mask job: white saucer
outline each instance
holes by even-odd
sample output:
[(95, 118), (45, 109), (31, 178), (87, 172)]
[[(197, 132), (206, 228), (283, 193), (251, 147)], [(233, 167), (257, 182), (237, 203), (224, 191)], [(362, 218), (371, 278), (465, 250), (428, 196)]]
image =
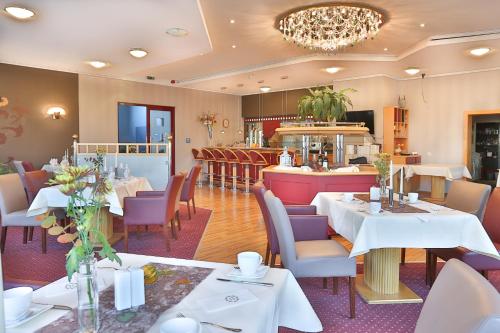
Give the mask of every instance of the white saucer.
[(255, 274), (250, 276), (246, 276), (242, 275), (242, 273), (240, 269), (235, 267), (231, 269), (227, 274), (226, 272), (226, 276), (235, 278), (256, 279), (260, 279), (264, 277), (267, 273), (268, 272), (270, 267), (265, 265), (261, 265), (257, 270)]
[(23, 315), (19, 317), (15, 320), (9, 321), (6, 320), (5, 325), (6, 328), (11, 328), (16, 327), (24, 323), (45, 312), (53, 307), (52, 305), (42, 305), (32, 303), (29, 308)]

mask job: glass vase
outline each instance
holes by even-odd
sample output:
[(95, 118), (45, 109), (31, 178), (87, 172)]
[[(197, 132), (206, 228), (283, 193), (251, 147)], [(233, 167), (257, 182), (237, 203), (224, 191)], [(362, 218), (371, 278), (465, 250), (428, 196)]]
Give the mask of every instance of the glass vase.
[(380, 191), (380, 196), (382, 197), (386, 197), (388, 196), (387, 189), (387, 178), (385, 177), (381, 177), (379, 181)]
[(100, 326), (99, 315), (99, 300), (97, 280), (96, 261), (95, 257), (89, 257), (81, 261), (79, 266), (77, 290), (78, 290), (78, 319), (80, 331), (82, 333), (93, 333), (97, 332)]

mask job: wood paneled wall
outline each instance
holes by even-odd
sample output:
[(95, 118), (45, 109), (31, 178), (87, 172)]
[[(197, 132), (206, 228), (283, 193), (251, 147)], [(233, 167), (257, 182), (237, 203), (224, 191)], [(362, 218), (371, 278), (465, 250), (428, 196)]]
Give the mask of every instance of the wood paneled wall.
[[(242, 116), (246, 118), (250, 117), (265, 116), (293, 115), (297, 114), (297, 104), (300, 97), (308, 93), (307, 89), (295, 89), (297, 90), (282, 91), (251, 95), (242, 96)], [(260, 108), (258, 107), (260, 102)]]

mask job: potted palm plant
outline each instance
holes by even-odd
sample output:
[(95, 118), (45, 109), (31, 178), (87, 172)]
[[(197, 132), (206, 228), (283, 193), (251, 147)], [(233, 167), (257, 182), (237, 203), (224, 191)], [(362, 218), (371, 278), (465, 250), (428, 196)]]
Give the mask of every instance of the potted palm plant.
[(311, 118), (315, 121), (326, 122), (332, 122), (345, 119), (348, 107), (352, 107), (352, 102), (348, 94), (357, 91), (351, 88), (347, 88), (336, 91), (327, 86), (312, 89), (308, 89), (310, 94), (301, 97), (298, 102), (298, 119), (303, 121)]

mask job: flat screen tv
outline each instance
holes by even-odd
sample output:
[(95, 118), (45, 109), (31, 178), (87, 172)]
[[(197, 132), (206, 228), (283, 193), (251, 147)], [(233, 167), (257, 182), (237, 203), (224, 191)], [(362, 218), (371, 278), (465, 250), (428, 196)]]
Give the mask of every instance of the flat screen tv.
[(344, 121), (351, 122), (364, 122), (365, 126), (369, 128), (369, 132), (370, 134), (374, 134), (374, 111), (372, 110), (363, 110), (361, 111), (348, 111), (346, 114), (346, 118), (348, 118)]

